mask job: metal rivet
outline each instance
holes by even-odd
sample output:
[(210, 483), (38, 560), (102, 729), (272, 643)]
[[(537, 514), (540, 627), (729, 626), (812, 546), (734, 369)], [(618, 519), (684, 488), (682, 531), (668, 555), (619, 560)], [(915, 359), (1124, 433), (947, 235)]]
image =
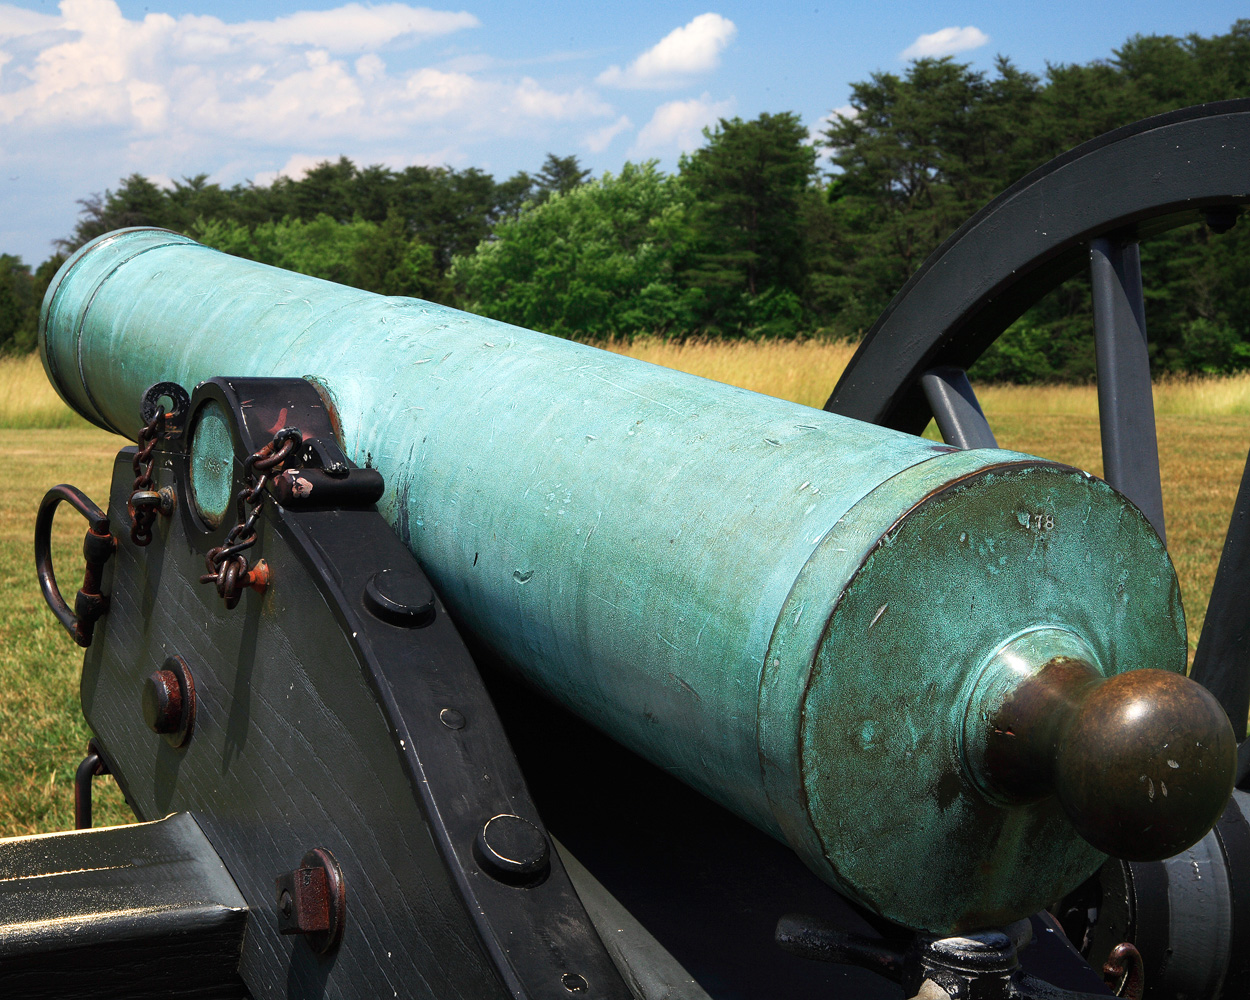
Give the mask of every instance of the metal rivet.
[(588, 990), (588, 984), (585, 978), (578, 974), (568, 973), (563, 976), (561, 981), (566, 991), (573, 993), (584, 992)]
[(550, 864), (550, 850), (546, 836), (536, 825), (514, 814), (498, 814), (487, 821), (479, 832), (474, 844), (474, 853), (483, 870), (502, 882), (519, 886), (534, 886), (546, 877)]
[(392, 625), (408, 628), (417, 628), (429, 625), (435, 618), (435, 599), (433, 590), (423, 576), (414, 569), (391, 570), (387, 569), (374, 574), (367, 583), (363, 595), (365, 605), (374, 616)]
[(458, 711), (452, 708), (443, 708), (440, 713), (440, 721), (447, 727), (451, 729), (456, 730), (463, 728), (466, 723), (464, 715)]

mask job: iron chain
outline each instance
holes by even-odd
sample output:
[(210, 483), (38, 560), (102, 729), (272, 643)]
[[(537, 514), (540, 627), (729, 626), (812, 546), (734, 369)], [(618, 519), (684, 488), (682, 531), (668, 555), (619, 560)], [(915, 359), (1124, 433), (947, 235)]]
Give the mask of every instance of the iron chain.
[(199, 578), (201, 583), (213, 583), (229, 610), (236, 606), (244, 589), (255, 586), (262, 587), (268, 581), (263, 561), (251, 568), (244, 553), (258, 541), (255, 525), (261, 513), (266, 488), (272, 473), (283, 471), (287, 460), (303, 439), (298, 428), (287, 427), (278, 431), (270, 442), (247, 458), (244, 464), (244, 486), (236, 495), (237, 522), (220, 545), (209, 550), (206, 555), (207, 572)]
[(139, 449), (131, 461), (135, 476), (129, 507), (131, 518), (131, 539), (137, 546), (146, 546), (152, 541), (152, 525), (158, 513), (158, 502), (152, 475), (156, 459), (154, 453), (156, 443), (165, 433), (166, 411), (159, 407), (140, 432), (138, 439)]

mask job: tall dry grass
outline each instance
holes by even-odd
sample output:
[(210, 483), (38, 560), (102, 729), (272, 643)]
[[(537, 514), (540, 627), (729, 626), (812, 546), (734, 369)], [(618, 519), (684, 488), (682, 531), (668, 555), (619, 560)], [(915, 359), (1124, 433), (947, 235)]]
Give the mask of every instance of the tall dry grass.
[(599, 345), (613, 352), (818, 408), (823, 406), (833, 386), (855, 351), (855, 344), (814, 340), (732, 341), (697, 339), (680, 342), (655, 338), (641, 338), (631, 341), (613, 341)]
[[(600, 346), (617, 353), (815, 407), (822, 407), (856, 349), (856, 344), (812, 340), (737, 341), (691, 340), (681, 342), (655, 338), (641, 338), (630, 341), (612, 341)], [(1153, 385), (1157, 416), (1250, 416), (1250, 373), (1228, 376), (1166, 377)], [(1095, 385), (1022, 386), (989, 384), (976, 386), (979, 401), (992, 423), (995, 415), (1096, 417), (1098, 411)]]
[[(725, 341), (694, 339), (680, 342), (658, 338), (641, 338), (630, 341), (612, 341), (600, 346), (610, 351), (818, 408), (822, 406), (855, 351), (856, 344), (815, 340)], [(67, 407), (49, 384), (37, 355), (0, 357), (0, 429), (87, 427), (87, 423)], [(1172, 377), (1157, 381), (1153, 389), (1157, 416), (1250, 416), (1250, 377), (1249, 373), (1234, 376)], [(991, 423), (997, 415), (1097, 417), (1096, 387), (1067, 385), (1039, 386), (978, 385), (978, 397)]]
[[(1229, 376), (1167, 377), (1156, 381), (1153, 388), (1156, 415), (1161, 418), (1167, 416), (1250, 416), (1250, 373)], [(1096, 418), (1098, 411), (1096, 386), (1090, 385), (1016, 386), (1006, 385), (977, 386), (978, 398), (987, 415), (998, 414), (1074, 416)]]
[(65, 428), (85, 428), (91, 425), (67, 406), (49, 383), (38, 354), (13, 356), (0, 356), (0, 429)]

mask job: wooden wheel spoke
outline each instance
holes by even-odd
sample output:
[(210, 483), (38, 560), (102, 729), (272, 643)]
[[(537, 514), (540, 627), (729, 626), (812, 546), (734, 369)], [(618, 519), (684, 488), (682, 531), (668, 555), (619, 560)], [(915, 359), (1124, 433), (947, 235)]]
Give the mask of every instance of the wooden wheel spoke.
[(1250, 458), (1248, 458), (1236, 499), (1190, 675), (1209, 689), (1220, 701), (1229, 716), (1239, 741), (1246, 738), (1247, 716), (1250, 711)]
[(1099, 412), (1105, 480), (1135, 503), (1166, 542), (1158, 454), (1138, 246), (1099, 237), (1090, 243), (1090, 256), (1096, 348)]
[(946, 443), (963, 449), (986, 448), (998, 448), (997, 442), (980, 407), (965, 371), (954, 367), (940, 367), (929, 370), (922, 376), (921, 384), (939, 430)]

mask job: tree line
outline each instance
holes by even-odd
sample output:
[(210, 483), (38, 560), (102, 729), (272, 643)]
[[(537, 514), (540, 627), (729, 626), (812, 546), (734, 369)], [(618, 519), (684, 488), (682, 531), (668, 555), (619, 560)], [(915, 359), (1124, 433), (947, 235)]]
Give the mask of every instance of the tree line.
[[(639, 335), (745, 337), (812, 335), (853, 338), (862, 334), (924, 259), (969, 216), (1024, 174), (1084, 140), (1152, 114), (1207, 101), (1250, 96), (1250, 19), (1215, 37), (1133, 36), (1107, 60), (1051, 67), (1037, 77), (1000, 58), (988, 73), (949, 58), (915, 60), (900, 74), (880, 72), (852, 86), (849, 114), (832, 114), (814, 139), (795, 113), (765, 113), (752, 120), (722, 119), (670, 174), (652, 162), (630, 163), (592, 180), (574, 156), (550, 156), (538, 171), (499, 180), (475, 168), (358, 166), (346, 158), (320, 164), (301, 178), (223, 188), (199, 174), (162, 189), (136, 173), (116, 189), (84, 200), (75, 231), (58, 244), (59, 253), (32, 270), (10, 255), (0, 256), (0, 346), (25, 350), (33, 344), (39, 300), (64, 255), (100, 233), (131, 224), (173, 228), (227, 252), (387, 294), (417, 295), (565, 337), (585, 339)], [(1250, 222), (1220, 236), (1197, 224), (1142, 244), (1152, 361), (1156, 371), (1208, 372), (1250, 368)], [(1089, 282), (1083, 275), (1068, 282), (1028, 311), (977, 364), (973, 377), (1022, 382), (1090, 379), (1093, 371)]]

